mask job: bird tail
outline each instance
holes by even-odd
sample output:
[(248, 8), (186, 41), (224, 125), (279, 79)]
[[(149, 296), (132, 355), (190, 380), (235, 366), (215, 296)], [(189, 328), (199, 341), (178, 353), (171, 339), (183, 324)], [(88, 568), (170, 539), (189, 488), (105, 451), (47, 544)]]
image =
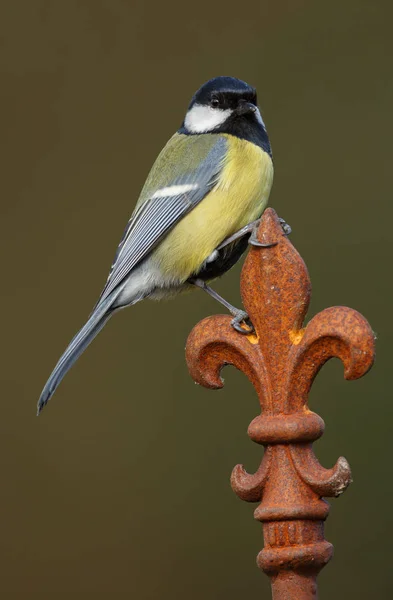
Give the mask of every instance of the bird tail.
[(37, 405), (37, 417), (48, 402), (56, 390), (62, 379), (80, 356), (96, 336), (101, 330), (112, 315), (114, 311), (111, 309), (116, 299), (122, 290), (123, 286), (119, 286), (106, 298), (96, 306), (88, 320), (81, 330), (76, 334), (59, 360), (48, 380), (42, 392)]

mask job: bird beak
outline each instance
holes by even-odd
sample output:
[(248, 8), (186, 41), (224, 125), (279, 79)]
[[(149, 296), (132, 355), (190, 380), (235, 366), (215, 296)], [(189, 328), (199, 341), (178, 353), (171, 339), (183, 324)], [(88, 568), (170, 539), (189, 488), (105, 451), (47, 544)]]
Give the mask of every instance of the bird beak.
[(257, 109), (255, 105), (249, 102), (242, 102), (236, 109), (236, 114), (239, 115), (243, 115), (251, 113), (255, 113)]

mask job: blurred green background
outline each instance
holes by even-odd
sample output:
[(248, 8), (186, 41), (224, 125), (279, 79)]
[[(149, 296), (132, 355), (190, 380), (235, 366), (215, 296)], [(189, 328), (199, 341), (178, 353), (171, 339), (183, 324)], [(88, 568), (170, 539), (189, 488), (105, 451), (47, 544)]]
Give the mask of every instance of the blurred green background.
[[(326, 434), (315, 447), (322, 464), (330, 467), (342, 453), (353, 467), (354, 484), (332, 507), (325, 535), (335, 546), (335, 558), (320, 576), (321, 600), (392, 598), (392, 564), (391, 451), (392, 406), (388, 373), (391, 336), (391, 246), (393, 145), (392, 5), (389, 1), (335, 0), (327, 3), (298, 0), (250, 0), (246, 2), (107, 0), (5, 0), (0, 4), (1, 146), (2, 345), (0, 442), (1, 478), (0, 592), (5, 599), (171, 598), (206, 599), (270, 598), (269, 583), (254, 563), (263, 542), (259, 524), (253, 521), (253, 506), (240, 501), (230, 490), (229, 477), (233, 465), (242, 461), (250, 471), (258, 466), (262, 449), (250, 441), (245, 430), (258, 411), (256, 396), (244, 375), (227, 368), (225, 390), (214, 393), (194, 385), (185, 366), (184, 349), (187, 335), (198, 320), (221, 309), (201, 291), (162, 304), (142, 303), (114, 318), (65, 379), (48, 409), (36, 420), (34, 404), (60, 353), (89, 313), (101, 289), (123, 229), (154, 158), (180, 124), (192, 93), (208, 78), (222, 74), (240, 77), (256, 86), (274, 150), (276, 177), (270, 204), (293, 226), (292, 240), (308, 264), (314, 289), (310, 314), (337, 303), (354, 307), (366, 316), (379, 337), (377, 365), (363, 380), (345, 383), (341, 364), (334, 360), (325, 367), (312, 387), (311, 406), (326, 420)], [(229, 299), (239, 303), (239, 265), (215, 286)]]

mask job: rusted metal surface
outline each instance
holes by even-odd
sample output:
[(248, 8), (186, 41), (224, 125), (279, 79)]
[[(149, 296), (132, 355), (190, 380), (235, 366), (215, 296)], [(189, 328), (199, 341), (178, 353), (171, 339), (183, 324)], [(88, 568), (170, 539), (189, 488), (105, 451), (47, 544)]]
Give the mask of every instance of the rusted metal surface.
[(243, 303), (255, 328), (255, 335), (240, 335), (230, 326), (231, 316), (218, 315), (204, 319), (192, 331), (187, 342), (186, 355), (190, 373), (196, 382), (211, 389), (224, 387), (219, 373), (224, 365), (232, 364), (246, 374), (257, 392), (262, 412), (251, 423), (247, 432), (252, 440), (264, 446), (265, 450), (260, 466), (255, 474), (248, 474), (240, 464), (235, 467), (231, 477), (232, 488), (243, 501), (261, 502), (253, 515), (263, 524), (264, 548), (258, 555), (257, 563), (271, 579), (273, 600), (307, 600), (317, 598), (316, 575), (332, 556), (333, 548), (324, 538), (324, 523), (329, 511), (329, 504), (322, 498), (341, 495), (351, 481), (351, 471), (346, 459), (341, 456), (332, 469), (322, 468), (314, 454), (311, 443), (323, 435), (324, 421), (307, 407), (307, 400), (311, 385), (320, 368), (332, 357), (338, 357), (344, 363), (344, 377), (349, 380), (359, 378), (371, 368), (374, 357), (374, 335), (366, 320), (356, 311), (346, 307), (328, 308), (319, 313), (303, 329), (303, 322), (309, 305), (311, 288), (307, 269), (302, 259), (283, 232), (275, 212), (269, 208), (265, 213), (257, 234), (259, 242), (276, 243), (272, 248), (252, 247), (242, 270), (241, 287)]

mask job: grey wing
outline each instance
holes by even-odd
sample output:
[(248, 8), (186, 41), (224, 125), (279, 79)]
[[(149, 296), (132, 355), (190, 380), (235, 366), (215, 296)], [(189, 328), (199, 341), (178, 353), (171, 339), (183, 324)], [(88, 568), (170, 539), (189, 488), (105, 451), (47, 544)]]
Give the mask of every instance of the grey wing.
[(136, 209), (129, 222), (120, 243), (107, 281), (98, 303), (99, 304), (107, 297), (154, 248), (182, 217), (196, 206), (216, 184), (225, 158), (227, 141), (225, 137), (217, 136), (217, 141), (205, 157), (194, 170), (181, 176), (175, 178), (169, 183), (153, 192), (146, 201)]

